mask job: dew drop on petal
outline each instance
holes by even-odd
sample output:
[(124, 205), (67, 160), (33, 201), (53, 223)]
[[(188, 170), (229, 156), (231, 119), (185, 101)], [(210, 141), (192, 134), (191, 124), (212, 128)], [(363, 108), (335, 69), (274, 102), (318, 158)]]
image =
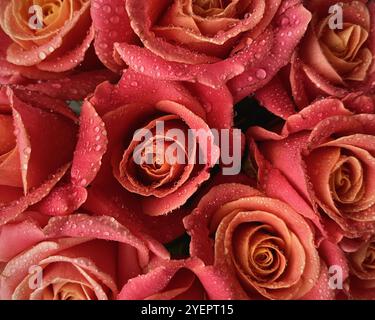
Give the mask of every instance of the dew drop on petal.
[(264, 80), (267, 76), (267, 74), (265, 70), (263, 69), (259, 69), (256, 73), (256, 77), (261, 80)]
[(46, 59), (47, 56), (45, 52), (41, 51), (39, 54), (39, 58), (42, 60)]
[(109, 12), (110, 14), (112, 10), (110, 6), (109, 5), (105, 5), (104, 7), (103, 5), (103, 10), (104, 12), (109, 14)]
[(280, 25), (284, 27), (290, 24), (290, 21), (288, 17), (283, 17), (280, 22)]

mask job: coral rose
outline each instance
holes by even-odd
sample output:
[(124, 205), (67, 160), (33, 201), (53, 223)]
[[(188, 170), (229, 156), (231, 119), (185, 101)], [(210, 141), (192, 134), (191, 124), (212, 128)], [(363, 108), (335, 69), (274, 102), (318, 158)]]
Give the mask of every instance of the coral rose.
[[(114, 86), (108, 83), (100, 85), (93, 96), (86, 103), (92, 105), (103, 119), (108, 133), (108, 148), (103, 160), (103, 164), (97, 178), (93, 182), (93, 189), (101, 189), (106, 193), (119, 194), (124, 206), (131, 210), (132, 205), (137, 212), (153, 216), (165, 215), (182, 206), (194, 193), (200, 185), (211, 177), (209, 171), (218, 161), (220, 153), (211, 128), (231, 130), (232, 125), (233, 105), (232, 96), (227, 88), (213, 89), (198, 84), (190, 85), (174, 82), (155, 82), (152, 78), (127, 70), (118, 85)], [(170, 145), (177, 147), (180, 158), (172, 159), (167, 158)], [(137, 161), (139, 155), (146, 155), (150, 161)], [(161, 130), (157, 129), (160, 124), (165, 127)], [(144, 136), (142, 132), (149, 132)]]
[(38, 202), (48, 195), (50, 191), (62, 178), (68, 170), (77, 141), (76, 137), (78, 130), (77, 119), (73, 112), (61, 101), (22, 89), (17, 88), (1, 87), (0, 92), (0, 203), (0, 225), (14, 218), (28, 207)]
[(97, 54), (104, 64), (113, 70), (118, 70), (124, 67), (122, 60), (132, 69), (158, 79), (196, 81), (212, 87), (218, 87), (229, 80), (238, 77), (231, 85), (237, 95), (246, 96), (269, 81), (280, 68), (287, 64), (296, 45), (303, 35), (311, 16), (298, 0), (288, 1), (279, 0), (275, 1), (262, 0), (250, 1), (245, 0), (221, 1), (184, 0), (167, 1), (127, 0), (105, 1), (93, 0), (92, 5), (92, 17), (97, 32), (95, 46)]
[(301, 107), (307, 106), (316, 98), (322, 96), (334, 96), (342, 98), (353, 92), (374, 92), (374, 86), (375, 74), (374, 70), (375, 36), (373, 26), (375, 22), (375, 6), (373, 2), (365, 0), (357, 1), (327, 1), (316, 0), (308, 2), (307, 7), (313, 14), (313, 18), (306, 35), (302, 41), (296, 54), (292, 61), (290, 79), (293, 96), (297, 104)]
[(373, 234), (375, 226), (374, 209), (375, 194), (374, 189), (374, 179), (375, 169), (374, 148), (375, 118), (373, 114), (361, 114), (355, 115), (347, 109), (340, 100), (331, 98), (318, 101), (303, 110), (299, 113), (288, 118), (281, 134), (256, 127), (249, 129), (249, 137), (255, 140), (260, 152), (260, 158), (269, 163), (269, 168), (274, 168), (278, 170), (310, 205), (314, 206), (320, 221), (324, 221), (325, 228), (334, 242), (339, 241), (344, 237), (353, 238), (363, 237), (368, 239)]
[(374, 237), (368, 241), (363, 243), (358, 249), (353, 252), (348, 254), (348, 257), (350, 264), (352, 276), (350, 278), (350, 297), (356, 299), (370, 299), (375, 300), (375, 244)]
[(46, 226), (42, 227), (41, 219), (39, 213), (33, 212), (28, 212), (24, 220), (8, 224), (0, 228), (0, 261), (6, 263), (0, 277), (0, 299), (33, 300), (99, 300), (116, 299), (118, 293), (126, 282), (140, 273), (147, 272), (150, 264), (169, 258), (168, 252), (161, 246), (154, 242), (147, 241), (137, 236), (113, 218), (104, 216), (94, 217), (83, 214), (75, 214), (68, 217), (56, 217), (51, 219)]
[(94, 37), (94, 32), (90, 15), (90, 0), (60, 1), (31, 1), (1, 0), (0, 5), (0, 24), (2, 29), (0, 37), (5, 50), (6, 57), (1, 58), (2, 73), (10, 72), (17, 73), (32, 79), (44, 79), (58, 76), (77, 67), (82, 63)]
[[(320, 257), (314, 242), (314, 230), (308, 221), (287, 204), (277, 199), (269, 198), (254, 188), (240, 184), (222, 184), (211, 189), (202, 199), (193, 213), (184, 220), (187, 229), (192, 238), (191, 247), (191, 255), (200, 258), (208, 265), (212, 265), (228, 275), (229, 281), (237, 299), (332, 299), (334, 294), (328, 285), (327, 265)], [(332, 253), (338, 251), (331, 248)]]
[(203, 300), (207, 299), (222, 300), (233, 298), (233, 294), (230, 289), (226, 276), (219, 271), (211, 267), (206, 267), (203, 262), (196, 258), (191, 258), (186, 260), (172, 260), (163, 262), (146, 274), (132, 279), (124, 286), (118, 297), (119, 299), (130, 300), (142, 299), (149, 300)]

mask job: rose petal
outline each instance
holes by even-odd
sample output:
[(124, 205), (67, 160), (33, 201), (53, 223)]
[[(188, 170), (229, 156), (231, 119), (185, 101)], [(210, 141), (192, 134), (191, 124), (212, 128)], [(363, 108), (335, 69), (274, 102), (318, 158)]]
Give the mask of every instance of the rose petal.
[[(209, 299), (230, 299), (233, 294), (228, 286), (225, 278), (216, 270), (205, 266), (199, 259), (193, 258), (188, 260), (172, 261), (167, 262), (163, 266), (155, 268), (146, 274), (130, 280), (122, 289), (117, 299), (123, 300), (144, 299), (151, 297), (164, 299), (169, 297), (166, 295), (160, 294), (168, 285), (177, 286), (175, 295), (183, 292), (187, 288), (182, 288), (178, 291), (178, 284), (173, 282), (178, 280), (174, 278), (177, 272), (185, 268), (191, 271), (199, 280), (203, 286), (204, 290), (203, 294), (207, 294)], [(173, 298), (176, 296), (173, 296), (168, 298)]]
[[(271, 50), (260, 63), (259, 63), (254, 67), (247, 69), (244, 73), (230, 81), (228, 85), (233, 93), (236, 102), (259, 89), (271, 80), (278, 71), (289, 62), (293, 52), (296, 46), (306, 31), (308, 23), (311, 18), (311, 14), (301, 4), (289, 7), (283, 9), (277, 19), (281, 24), (274, 32), (274, 37)], [(288, 41), (285, 40), (285, 35), (288, 35)], [(286, 20), (286, 24), (282, 22)]]
[(82, 107), (80, 119), (80, 127), (79, 136), (75, 152), (71, 171), (72, 183), (78, 186), (85, 187), (89, 185), (95, 178), (101, 164), (101, 160), (106, 151), (106, 147), (108, 142), (106, 129), (102, 120), (98, 115), (90, 102), (85, 101)]
[(26, 220), (20, 223), (10, 223), (0, 227), (0, 261), (5, 262), (9, 261), (12, 258), (26, 249), (30, 247), (44, 239), (45, 237), (39, 225), (35, 221), (31, 220)]
[[(93, 0), (91, 6), (91, 14), (96, 32), (95, 43), (95, 50), (98, 56), (105, 66), (114, 71), (119, 71), (124, 68), (121, 63), (114, 58), (114, 50), (113, 45), (118, 42), (134, 43), (136, 36), (131, 28), (129, 19), (125, 9), (124, 0), (118, 0), (112, 1), (107, 0), (105, 1)], [(117, 31), (121, 29), (121, 33)]]
[(99, 71), (82, 72), (65, 77), (61, 79), (51, 80), (40, 83), (26, 85), (26, 88), (35, 92), (41, 92), (51, 97), (63, 100), (84, 100), (89, 94), (94, 92), (96, 87), (101, 83), (107, 80), (112, 81), (116, 80), (117, 76), (106, 70), (97, 70)]
[(43, 214), (53, 216), (67, 215), (72, 213), (80, 207), (85, 201), (87, 197), (87, 193), (86, 189), (80, 186), (76, 186), (68, 184), (59, 186), (53, 189), (49, 195), (34, 206), (35, 210)]
[(16, 218), (30, 206), (35, 204), (40, 201), (48, 195), (52, 189), (63, 177), (66, 173), (70, 166), (69, 163), (58, 170), (49, 178), (37, 188), (29, 191), (29, 193), (25, 196), (8, 204), (4, 207), (0, 207), (0, 225), (3, 225)]

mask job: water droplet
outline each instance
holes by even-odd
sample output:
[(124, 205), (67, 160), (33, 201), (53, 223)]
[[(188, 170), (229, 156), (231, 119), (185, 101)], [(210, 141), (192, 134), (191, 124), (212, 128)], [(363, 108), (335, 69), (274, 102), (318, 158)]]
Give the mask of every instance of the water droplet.
[(115, 24), (119, 23), (120, 19), (119, 16), (114, 16), (110, 18), (110, 22), (114, 24)]
[(206, 106), (206, 110), (209, 114), (212, 110), (212, 104), (208, 103), (204, 106)]
[(47, 56), (45, 52), (44, 53), (43, 51), (39, 53), (39, 58), (42, 60), (46, 59)]
[(104, 43), (102, 43), (101, 42), (100, 47), (104, 49), (108, 48), (108, 44)]
[(54, 83), (53, 85), (52, 83), (52, 87), (57, 89), (61, 89), (62, 85), (58, 83)]
[(117, 31), (111, 31), (109, 34), (110, 37), (112, 38), (116, 38), (118, 34)]
[(259, 69), (256, 73), (256, 77), (261, 80), (264, 80), (267, 76), (267, 74), (265, 70), (263, 69)]
[(288, 25), (289, 25), (290, 21), (288, 17), (283, 17), (280, 22), (281, 26), (285, 26), (284, 27)]
[(103, 9), (104, 12), (109, 14), (109, 12), (110, 14), (112, 10), (110, 6), (109, 5), (105, 5), (104, 4)]
[(97, 145), (95, 148), (95, 149), (98, 153), (102, 148), (102, 146), (101, 145)]

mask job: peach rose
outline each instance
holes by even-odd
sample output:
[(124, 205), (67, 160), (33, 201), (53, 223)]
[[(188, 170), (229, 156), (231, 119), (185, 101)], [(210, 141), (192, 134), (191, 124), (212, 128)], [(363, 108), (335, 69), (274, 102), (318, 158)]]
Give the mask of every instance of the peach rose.
[(353, 252), (348, 254), (348, 257), (350, 264), (351, 275), (350, 280), (350, 296), (355, 299), (370, 299), (375, 300), (375, 239), (373, 238), (368, 241), (363, 243), (358, 249)]
[(18, 67), (23, 75), (33, 78), (40, 79), (51, 73), (62, 73), (73, 69), (81, 64), (94, 38), (94, 34), (90, 14), (90, 0), (58, 1), (33, 1), (1, 0), (0, 5), (0, 23), (2, 30), (10, 39), (7, 47), (6, 56), (7, 62)]
[(124, 69), (124, 63), (136, 71), (157, 79), (168, 80), (183, 80), (201, 83), (213, 87), (219, 87), (231, 79), (235, 79), (231, 86), (236, 94), (246, 96), (269, 81), (281, 67), (287, 64), (295, 47), (305, 32), (310, 15), (299, 0), (286, 1), (282, 0), (273, 1), (267, 0), (235, 0), (229, 1), (201, 0), (152, 1), (144, 0), (93, 0), (92, 5), (92, 17), (96, 31), (95, 48), (98, 56), (105, 65), (114, 71)]
[[(331, 299), (335, 293), (328, 286), (327, 264), (320, 257), (314, 242), (314, 230), (306, 219), (295, 211), (292, 207), (281, 201), (267, 196), (252, 187), (240, 184), (222, 184), (211, 189), (202, 199), (193, 213), (184, 220), (187, 229), (192, 238), (190, 250), (191, 256), (200, 258), (208, 265), (213, 265), (227, 275), (236, 299)], [(329, 251), (336, 253), (337, 249), (329, 247)]]
[[(355, 1), (347, 0), (339, 2), (332, 0), (315, 0), (307, 2), (307, 8), (314, 14), (308, 30), (298, 49), (297, 53), (292, 60), (290, 78), (293, 96), (297, 104), (301, 107), (306, 106), (319, 96), (334, 96), (342, 98), (352, 92), (373, 92), (375, 81), (374, 64), (375, 42), (373, 25), (375, 21), (375, 6), (373, 2), (365, 0)], [(342, 17), (342, 26), (340, 21)]]
[(28, 212), (22, 221), (10, 223), (0, 228), (0, 262), (5, 264), (0, 276), (0, 299), (33, 300), (96, 300), (116, 299), (119, 291), (128, 280), (148, 270), (150, 263), (170, 258), (168, 252), (160, 245), (154, 241), (136, 235), (113, 218), (105, 216), (94, 217), (83, 214), (75, 214), (68, 217), (59, 217), (53, 218), (41, 229), (43, 219), (38, 212)]
[(268, 163), (262, 167), (260, 176), (262, 180), (268, 176), (265, 172), (271, 168), (279, 171), (282, 176), (292, 184), (299, 193), (301, 197), (316, 209), (316, 224), (323, 222), (328, 234), (334, 242), (338, 242), (345, 238), (363, 238), (367, 239), (372, 236), (375, 229), (374, 205), (375, 197), (374, 187), (375, 165), (374, 152), (375, 116), (371, 114), (360, 114), (356, 115), (349, 111), (339, 99), (330, 98), (317, 101), (297, 114), (289, 117), (280, 133), (271, 131), (258, 127), (250, 128), (248, 134), (249, 138), (255, 139), (258, 150), (259, 163)]
[[(93, 182), (93, 187), (105, 193), (119, 194), (124, 206), (132, 211), (133, 203), (137, 204), (134, 209), (139, 214), (145, 214), (151, 216), (160, 216), (168, 214), (184, 205), (187, 201), (210, 176), (210, 169), (219, 161), (220, 149), (214, 137), (212, 128), (230, 130), (232, 126), (233, 104), (231, 94), (225, 86), (217, 90), (198, 84), (190, 85), (180, 82), (155, 81), (151, 78), (128, 69), (124, 73), (120, 82), (115, 86), (105, 82), (98, 87), (94, 95), (87, 100), (86, 104), (95, 108), (104, 121), (108, 134), (108, 148), (103, 159), (103, 163), (97, 177)], [(168, 156), (168, 146), (174, 142), (183, 158), (178, 161), (169, 161)], [(143, 153), (149, 157), (150, 161), (142, 163), (136, 159)], [(164, 130), (157, 129), (160, 123), (164, 124)], [(170, 136), (178, 129), (182, 134)], [(149, 134), (139, 138), (146, 129)]]

